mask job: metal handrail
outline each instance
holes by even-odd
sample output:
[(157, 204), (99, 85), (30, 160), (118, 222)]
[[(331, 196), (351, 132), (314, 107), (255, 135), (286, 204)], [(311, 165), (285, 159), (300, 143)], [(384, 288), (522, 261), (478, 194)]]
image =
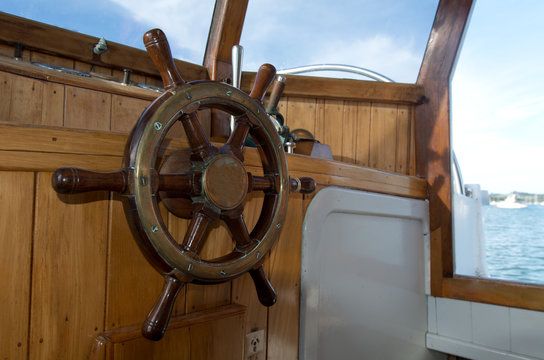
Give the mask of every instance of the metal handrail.
[(310, 65), (280, 70), (276, 73), (282, 75), (297, 74), (310, 72), (323, 71), (336, 71), (352, 73), (360, 75), (382, 82), (393, 82), (395, 81), (383, 75), (371, 70), (355, 66), (338, 64), (318, 64), (314, 65)]

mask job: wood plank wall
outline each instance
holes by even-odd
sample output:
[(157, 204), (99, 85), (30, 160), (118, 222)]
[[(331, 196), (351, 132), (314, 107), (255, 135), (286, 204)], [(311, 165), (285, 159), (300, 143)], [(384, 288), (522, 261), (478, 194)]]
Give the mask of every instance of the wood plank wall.
[[(50, 185), (50, 172), (36, 171), (0, 171), (0, 274), (2, 291), (0, 295), (0, 359), (84, 359), (89, 353), (94, 340), (101, 332), (142, 322), (160, 290), (163, 281), (141, 255), (129, 231), (118, 196), (105, 193), (93, 193), (68, 197), (55, 194)], [(158, 356), (162, 359), (241, 359), (243, 351), (244, 333), (260, 329), (266, 330), (265, 352), (255, 359), (296, 359), (298, 355), (300, 268), (302, 219), (310, 199), (294, 193), (290, 198), (287, 222), (265, 265), (266, 270), (279, 295), (277, 304), (268, 309), (259, 305), (251, 280), (247, 274), (231, 282), (212, 286), (189, 285), (183, 290), (174, 310), (175, 315), (189, 314), (233, 303), (248, 306), (245, 314), (176, 330), (158, 344), (143, 339), (117, 344), (109, 354), (114, 359), (146, 359)], [(330, 145), (336, 160), (404, 174), (414, 174), (413, 106), (374, 102), (351, 101), (290, 96), (282, 100), (279, 107), (291, 129), (304, 128), (315, 134), (317, 139)], [(150, 100), (0, 72), (0, 122), (128, 133)], [(208, 257), (225, 251), (229, 246), (227, 230), (218, 226), (209, 236), (204, 252)], [(168, 215), (167, 224), (174, 237), (181, 237), (187, 226), (187, 221)], [(246, 206), (247, 223), (255, 222), (262, 199), (256, 196)], [(201, 121), (209, 134), (209, 116), (202, 112)], [(41, 59), (76, 67), (80, 65), (72, 61)], [(183, 138), (183, 133), (178, 128), (173, 136)]]
[(309, 98), (293, 97), (288, 97), (279, 102), (278, 110), (285, 116), (286, 124), (291, 130), (302, 128), (311, 132), (318, 141), (330, 145), (334, 160), (401, 174), (411, 175), (415, 174), (415, 154), (413, 106), (402, 104)]

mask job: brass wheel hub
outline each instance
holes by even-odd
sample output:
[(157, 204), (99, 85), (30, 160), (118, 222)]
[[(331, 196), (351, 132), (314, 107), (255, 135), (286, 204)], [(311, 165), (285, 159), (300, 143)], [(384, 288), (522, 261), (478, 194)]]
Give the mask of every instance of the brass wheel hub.
[(208, 164), (203, 173), (202, 184), (203, 193), (207, 200), (217, 207), (222, 210), (230, 210), (235, 208), (241, 204), (246, 196), (248, 188), (248, 179), (246, 170), (241, 161), (229, 154), (221, 154), (213, 158)]

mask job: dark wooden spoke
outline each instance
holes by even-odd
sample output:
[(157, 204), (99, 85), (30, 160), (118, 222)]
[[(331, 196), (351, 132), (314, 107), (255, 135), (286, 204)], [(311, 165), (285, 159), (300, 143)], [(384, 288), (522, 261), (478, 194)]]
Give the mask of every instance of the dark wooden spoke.
[(144, 337), (151, 340), (158, 341), (163, 337), (167, 329), (173, 308), (178, 294), (185, 284), (173, 276), (165, 275), (165, 283), (159, 297), (152, 308), (142, 326), (142, 333)]
[(250, 237), (255, 239), (262, 240), (266, 232), (271, 225), (272, 221), (272, 216), (274, 209), (274, 207), (278, 199), (278, 195), (272, 194), (266, 194), (263, 202), (261, 214), (257, 223), (251, 232)]
[(316, 187), (316, 183), (314, 179), (307, 177), (296, 178), (294, 177), (290, 177), (290, 191), (292, 192), (304, 194), (309, 194), (315, 191)]
[(208, 228), (213, 220), (212, 216), (209, 213), (206, 209), (201, 209), (194, 212), (193, 216), (189, 224), (185, 237), (181, 246), (183, 250), (198, 254), (203, 244), (203, 240), (207, 232)]
[(274, 66), (270, 64), (263, 64), (258, 70), (256, 76), (254, 85), (249, 96), (261, 104), (268, 88), (274, 79), (276, 74), (276, 70)]
[(191, 112), (193, 113), (183, 115), (180, 119), (188, 139), (191, 149), (192, 149), (191, 160), (196, 161), (205, 161), (209, 157), (217, 152), (217, 149), (211, 144), (203, 130), (197, 117), (196, 112)]
[(263, 176), (255, 176), (248, 172), (248, 192), (255, 191), (263, 191), (269, 193), (278, 193), (277, 185), (276, 176), (269, 175)]
[(173, 60), (169, 44), (165, 35), (160, 29), (152, 29), (144, 34), (144, 44), (148, 52), (159, 71), (164, 85), (165, 90), (169, 90), (177, 88), (185, 83), (179, 74), (173, 61)]
[(248, 270), (254, 282), (259, 300), (261, 304), (268, 307), (274, 305), (277, 299), (277, 295), (275, 290), (268, 279), (264, 271), (263, 265), (261, 265), (256, 269)]
[(69, 194), (74, 194), (92, 191), (99, 191), (103, 190), (108, 191), (113, 191), (123, 193), (127, 190), (127, 185), (128, 181), (126, 172), (123, 170), (107, 173), (96, 172), (77, 168), (61, 168), (56, 170), (52, 177), (52, 186), (58, 193)]
[(244, 144), (248, 135), (251, 125), (247, 116), (244, 115), (236, 119), (235, 125), (234, 129), (226, 143), (223, 147), (221, 151), (226, 152), (230, 152), (243, 162), (244, 160), (243, 154), (243, 150)]
[(197, 172), (185, 172), (187, 173), (175, 174), (160, 174), (159, 179), (159, 191), (167, 193), (166, 194), (168, 198), (199, 196), (201, 192), (201, 173)]
[(243, 252), (249, 248), (252, 244), (242, 213), (226, 216), (222, 218), (225, 223), (229, 229), (232, 237), (236, 243), (236, 250)]

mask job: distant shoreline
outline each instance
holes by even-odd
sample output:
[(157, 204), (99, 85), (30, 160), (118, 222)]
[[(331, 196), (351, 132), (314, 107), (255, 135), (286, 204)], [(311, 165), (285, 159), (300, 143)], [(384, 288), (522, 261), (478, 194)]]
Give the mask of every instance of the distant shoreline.
[(500, 202), (505, 200), (509, 195), (514, 194), (516, 195), (516, 202), (526, 204), (540, 204), (544, 202), (544, 194), (535, 194), (515, 191), (507, 194), (499, 194), (491, 193), (489, 196), (489, 200), (492, 202)]

